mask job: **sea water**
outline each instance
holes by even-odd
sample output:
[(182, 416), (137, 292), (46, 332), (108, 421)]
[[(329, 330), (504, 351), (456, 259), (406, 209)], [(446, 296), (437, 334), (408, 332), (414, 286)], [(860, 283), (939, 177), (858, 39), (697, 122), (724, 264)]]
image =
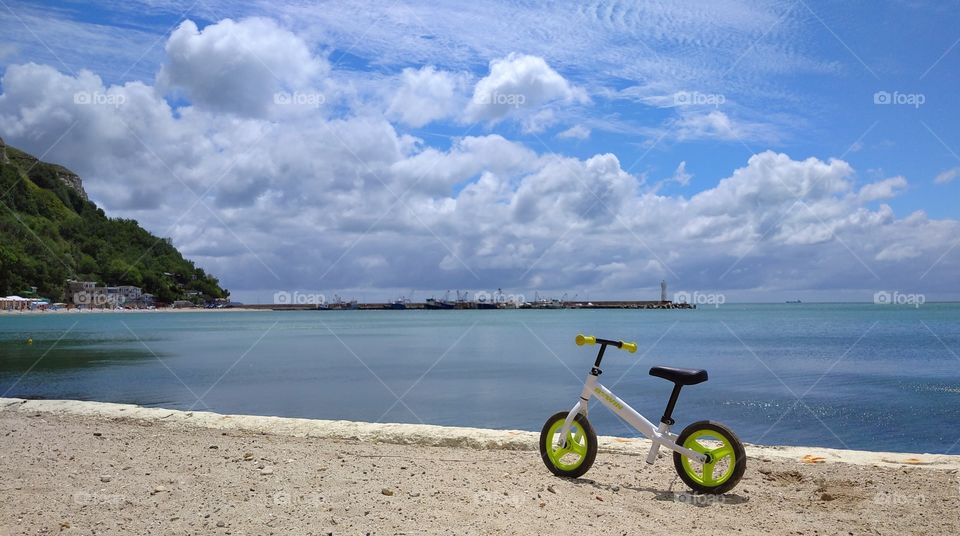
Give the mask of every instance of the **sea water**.
[[(708, 369), (710, 381), (683, 389), (674, 417), (680, 427), (703, 418), (727, 423), (745, 442), (858, 449), (960, 454), (960, 304), (926, 304), (916, 307), (863, 304), (727, 304), (690, 310), (458, 310), (145, 313), (79, 313), (0, 316), (0, 395), (12, 397), (91, 400), (229, 413), (384, 422), (405, 422), (539, 431), (546, 418), (575, 404), (598, 347), (576, 347), (574, 337), (579, 333), (638, 342), (637, 353), (608, 349), (600, 381), (654, 423), (660, 418), (672, 384), (647, 374), (652, 365)], [(588, 416), (600, 435), (636, 436), (636, 432), (593, 400)]]

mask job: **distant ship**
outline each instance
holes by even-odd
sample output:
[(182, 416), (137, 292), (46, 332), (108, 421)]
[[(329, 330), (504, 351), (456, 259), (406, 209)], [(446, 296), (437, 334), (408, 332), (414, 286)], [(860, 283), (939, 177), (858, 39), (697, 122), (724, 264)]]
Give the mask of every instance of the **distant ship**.
[(803, 302), (799, 299), (795, 300), (789, 300), (784, 303), (791, 304), (800, 304)]
[(438, 310), (455, 309), (456, 304), (445, 299), (438, 300), (434, 298), (428, 298), (425, 303), (425, 309)]
[(540, 297), (539, 293), (536, 293), (532, 308), (537, 309), (561, 309), (565, 308), (565, 305), (566, 293), (560, 298), (549, 299)]
[(387, 306), (388, 309), (397, 310), (403, 310), (407, 309), (408, 299), (402, 296), (394, 301), (389, 303)]
[(333, 310), (354, 310), (358, 309), (358, 300), (352, 300), (348, 302), (344, 301), (340, 296), (334, 294), (334, 302), (327, 307), (328, 309)]

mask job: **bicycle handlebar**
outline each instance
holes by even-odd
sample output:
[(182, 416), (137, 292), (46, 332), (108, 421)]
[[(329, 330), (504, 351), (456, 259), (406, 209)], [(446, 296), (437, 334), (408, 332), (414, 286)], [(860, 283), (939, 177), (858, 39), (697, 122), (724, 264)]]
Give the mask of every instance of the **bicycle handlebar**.
[(578, 346), (589, 345), (593, 345), (599, 343), (605, 345), (611, 345), (627, 351), (631, 353), (635, 353), (637, 349), (637, 344), (634, 342), (625, 342), (621, 340), (613, 341), (615, 340), (599, 339), (594, 336), (585, 336), (579, 333), (574, 340)]

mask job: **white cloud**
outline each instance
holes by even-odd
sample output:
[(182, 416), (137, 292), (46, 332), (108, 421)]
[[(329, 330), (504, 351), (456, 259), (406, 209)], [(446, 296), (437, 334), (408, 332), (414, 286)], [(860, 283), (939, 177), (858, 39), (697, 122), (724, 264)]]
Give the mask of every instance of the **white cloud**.
[(488, 75), (478, 81), (474, 88), (472, 98), (465, 111), (465, 118), (470, 121), (497, 121), (511, 113), (523, 109), (535, 109), (544, 104), (554, 101), (585, 103), (589, 100), (584, 90), (574, 86), (547, 64), (543, 58), (529, 55), (511, 53), (505, 57), (490, 62)]
[(686, 171), (686, 161), (681, 161), (670, 180), (679, 184), (682, 186), (687, 186), (692, 178), (694, 176)]
[(558, 122), (557, 113), (552, 108), (544, 108), (532, 114), (527, 115), (522, 121), (521, 129), (524, 134), (536, 134), (544, 131)]
[(157, 76), (160, 87), (181, 90), (192, 103), (216, 111), (231, 112), (248, 116), (262, 116), (274, 103), (274, 97), (278, 92), (305, 89), (328, 69), (326, 60), (313, 55), (305, 42), (299, 37), (280, 27), (270, 19), (250, 18), (237, 22), (227, 18), (200, 30), (193, 21), (186, 20), (172, 33), (166, 44), (167, 59)]
[[(605, 153), (580, 158), (542, 153), (497, 134), (457, 138), (440, 146), (399, 133), (388, 118), (412, 125), (441, 118), (428, 109), (383, 111), (383, 95), (354, 94), (335, 119), (321, 109), (306, 108), (296, 115), (259, 114), (246, 96), (268, 91), (258, 86), (221, 106), (207, 90), (223, 82), (248, 55), (217, 55), (207, 50), (210, 26), (202, 32), (186, 31), (187, 49), (209, 53), (208, 72), (192, 74), (177, 85), (194, 93), (193, 104), (172, 109), (153, 86), (140, 82), (109, 85), (89, 71), (70, 76), (46, 65), (11, 65), (4, 72), (0, 100), (0, 134), (9, 143), (69, 166), (81, 174), (90, 193), (111, 215), (135, 218), (194, 257), (233, 289), (280, 288), (521, 288), (581, 289), (589, 295), (618, 294), (667, 278), (684, 287), (753, 289), (906, 288), (934, 264), (924, 281), (933, 290), (950, 289), (959, 261), (943, 252), (960, 232), (957, 220), (931, 219), (921, 212), (898, 218), (889, 205), (874, 203), (898, 195), (908, 184), (902, 176), (857, 186), (853, 166), (841, 160), (800, 159), (770, 151), (759, 153), (717, 183), (689, 197), (641, 191), (643, 176), (627, 173), (616, 155)], [(492, 67), (484, 89), (536, 88), (540, 105), (517, 114), (520, 123), (557, 104), (580, 101), (577, 90), (544, 63), (526, 59), (504, 67), (514, 78)], [(689, 135), (733, 136), (752, 132), (749, 127), (718, 111), (716, 116), (684, 116)], [(422, 69), (401, 74), (401, 91), (411, 89), (411, 99), (432, 95), (448, 96), (442, 71)], [(120, 105), (78, 103), (77, 93), (123, 97)], [(285, 84), (312, 83), (313, 71), (293, 66)], [(678, 165), (672, 180), (689, 181), (685, 160)]]
[(667, 129), (668, 135), (680, 141), (711, 139), (717, 139), (726, 141), (741, 140), (754, 140), (763, 139), (770, 141), (776, 137), (773, 129), (766, 124), (735, 120), (726, 113), (718, 110), (714, 110), (707, 113), (695, 112), (681, 112), (677, 118), (668, 122)]
[(955, 167), (943, 171), (936, 175), (934, 179), (934, 184), (947, 184), (953, 181), (960, 173), (960, 167)]
[(583, 125), (575, 125), (559, 133), (555, 136), (560, 139), (570, 139), (585, 140), (589, 138), (591, 134), (591, 130)]
[[(439, 5), (435, 2), (406, 2), (400, 10), (386, 0), (367, 2), (347, 0), (320, 9), (305, 3), (234, 3), (218, 0), (208, 0), (190, 8), (200, 20), (214, 20), (226, 13), (237, 18), (266, 15), (283, 21), (308, 43), (342, 50), (372, 64), (378, 72), (415, 65), (433, 65), (443, 71), (472, 72), (491, 58), (502, 58), (515, 51), (549, 59), (551, 65), (563, 72), (569, 84), (588, 88), (591, 95), (601, 94), (626, 80), (643, 81), (643, 97), (670, 96), (693, 81), (706, 90), (722, 88), (730, 98), (738, 97), (753, 113), (725, 112), (733, 119), (744, 117), (763, 124), (770, 101), (781, 107), (799, 103), (794, 87), (783, 87), (788, 77), (837, 72), (837, 62), (824, 60), (809, 20), (794, 16), (797, 6), (783, 3), (734, 0), (699, 6), (695, 9), (671, 3), (599, 3), (595, 9), (560, 8), (550, 11), (537, 5), (506, 0), (493, 0), (481, 6)], [(148, 12), (159, 15), (134, 25), (97, 24), (71, 10), (54, 6), (32, 7), (23, 3), (12, 8), (24, 24), (11, 24), (4, 36), (19, 49), (9, 61), (22, 62), (43, 58), (52, 64), (51, 53), (65, 62), (60, 68), (69, 73), (84, 65), (111, 83), (126, 81), (132, 74), (146, 81), (163, 62), (163, 48), (150, 46), (167, 32), (164, 14), (180, 19), (184, 8), (179, 2), (118, 2), (111, 5), (114, 21)], [(240, 95), (232, 107), (240, 113), (264, 112)], [(639, 128), (643, 123), (633, 116), (619, 119)], [(780, 128), (803, 128), (794, 121), (781, 121)], [(731, 60), (744, 53), (748, 54), (732, 66)], [(601, 121), (593, 121), (594, 131), (603, 128)], [(518, 32), (516, 28), (536, 28), (535, 32)]]
[(876, 255), (875, 259), (879, 261), (902, 261), (919, 257), (923, 254), (919, 249), (909, 244), (894, 244), (883, 249)]
[(419, 69), (405, 68), (401, 75), (401, 85), (392, 98), (387, 111), (388, 116), (412, 127), (421, 127), (433, 121), (453, 116), (458, 110), (459, 101), (463, 98), (461, 94), (465, 81), (462, 75), (437, 70), (432, 66), (426, 66)]
[(900, 190), (906, 188), (908, 184), (905, 178), (901, 176), (897, 176), (863, 186), (858, 193), (860, 201), (865, 203), (882, 199), (888, 199), (896, 196)]

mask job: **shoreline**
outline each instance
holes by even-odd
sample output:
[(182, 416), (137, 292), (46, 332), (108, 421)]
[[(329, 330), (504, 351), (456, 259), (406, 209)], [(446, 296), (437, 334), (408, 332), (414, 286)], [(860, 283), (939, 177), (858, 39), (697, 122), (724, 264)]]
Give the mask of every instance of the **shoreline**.
[[(219, 430), (264, 433), (281, 436), (358, 441), (427, 447), (470, 448), (480, 450), (509, 450), (538, 451), (539, 433), (520, 430), (503, 430), (423, 424), (385, 423), (247, 415), (222, 414), (203, 411), (188, 411), (105, 402), (66, 400), (34, 400), (14, 398), (0, 398), (0, 412), (12, 411), (147, 421), (157, 421), (184, 426)], [(883, 467), (911, 467), (960, 471), (960, 455), (851, 450), (820, 447), (745, 444), (749, 456), (775, 458), (805, 463), (837, 463)], [(598, 436), (599, 451), (635, 456), (646, 456), (650, 443), (648, 439)]]
[(960, 534), (960, 478), (954, 457), (917, 455), (914, 463), (898, 454), (847, 451), (747, 446), (747, 471), (738, 486), (724, 495), (696, 495), (678, 480), (671, 455), (662, 452), (654, 465), (644, 464), (644, 441), (603, 437), (595, 465), (579, 479), (556, 478), (542, 464), (532, 432), (225, 415), (93, 402), (0, 399), (0, 471), (4, 475), (0, 508), (0, 535), (27, 534), (450, 534), (553, 534), (571, 530), (602, 535), (703, 533), (766, 536), (773, 534)]
[(121, 310), (111, 309), (67, 309), (45, 310), (28, 310), (18, 311), (0, 310), (0, 317), (7, 316), (33, 316), (56, 315), (97, 314), (141, 314), (164, 313), (237, 312), (255, 312), (270, 311), (270, 309), (259, 309), (244, 307), (212, 309), (198, 307), (196, 308), (171, 308), (149, 309), (125, 309)]

